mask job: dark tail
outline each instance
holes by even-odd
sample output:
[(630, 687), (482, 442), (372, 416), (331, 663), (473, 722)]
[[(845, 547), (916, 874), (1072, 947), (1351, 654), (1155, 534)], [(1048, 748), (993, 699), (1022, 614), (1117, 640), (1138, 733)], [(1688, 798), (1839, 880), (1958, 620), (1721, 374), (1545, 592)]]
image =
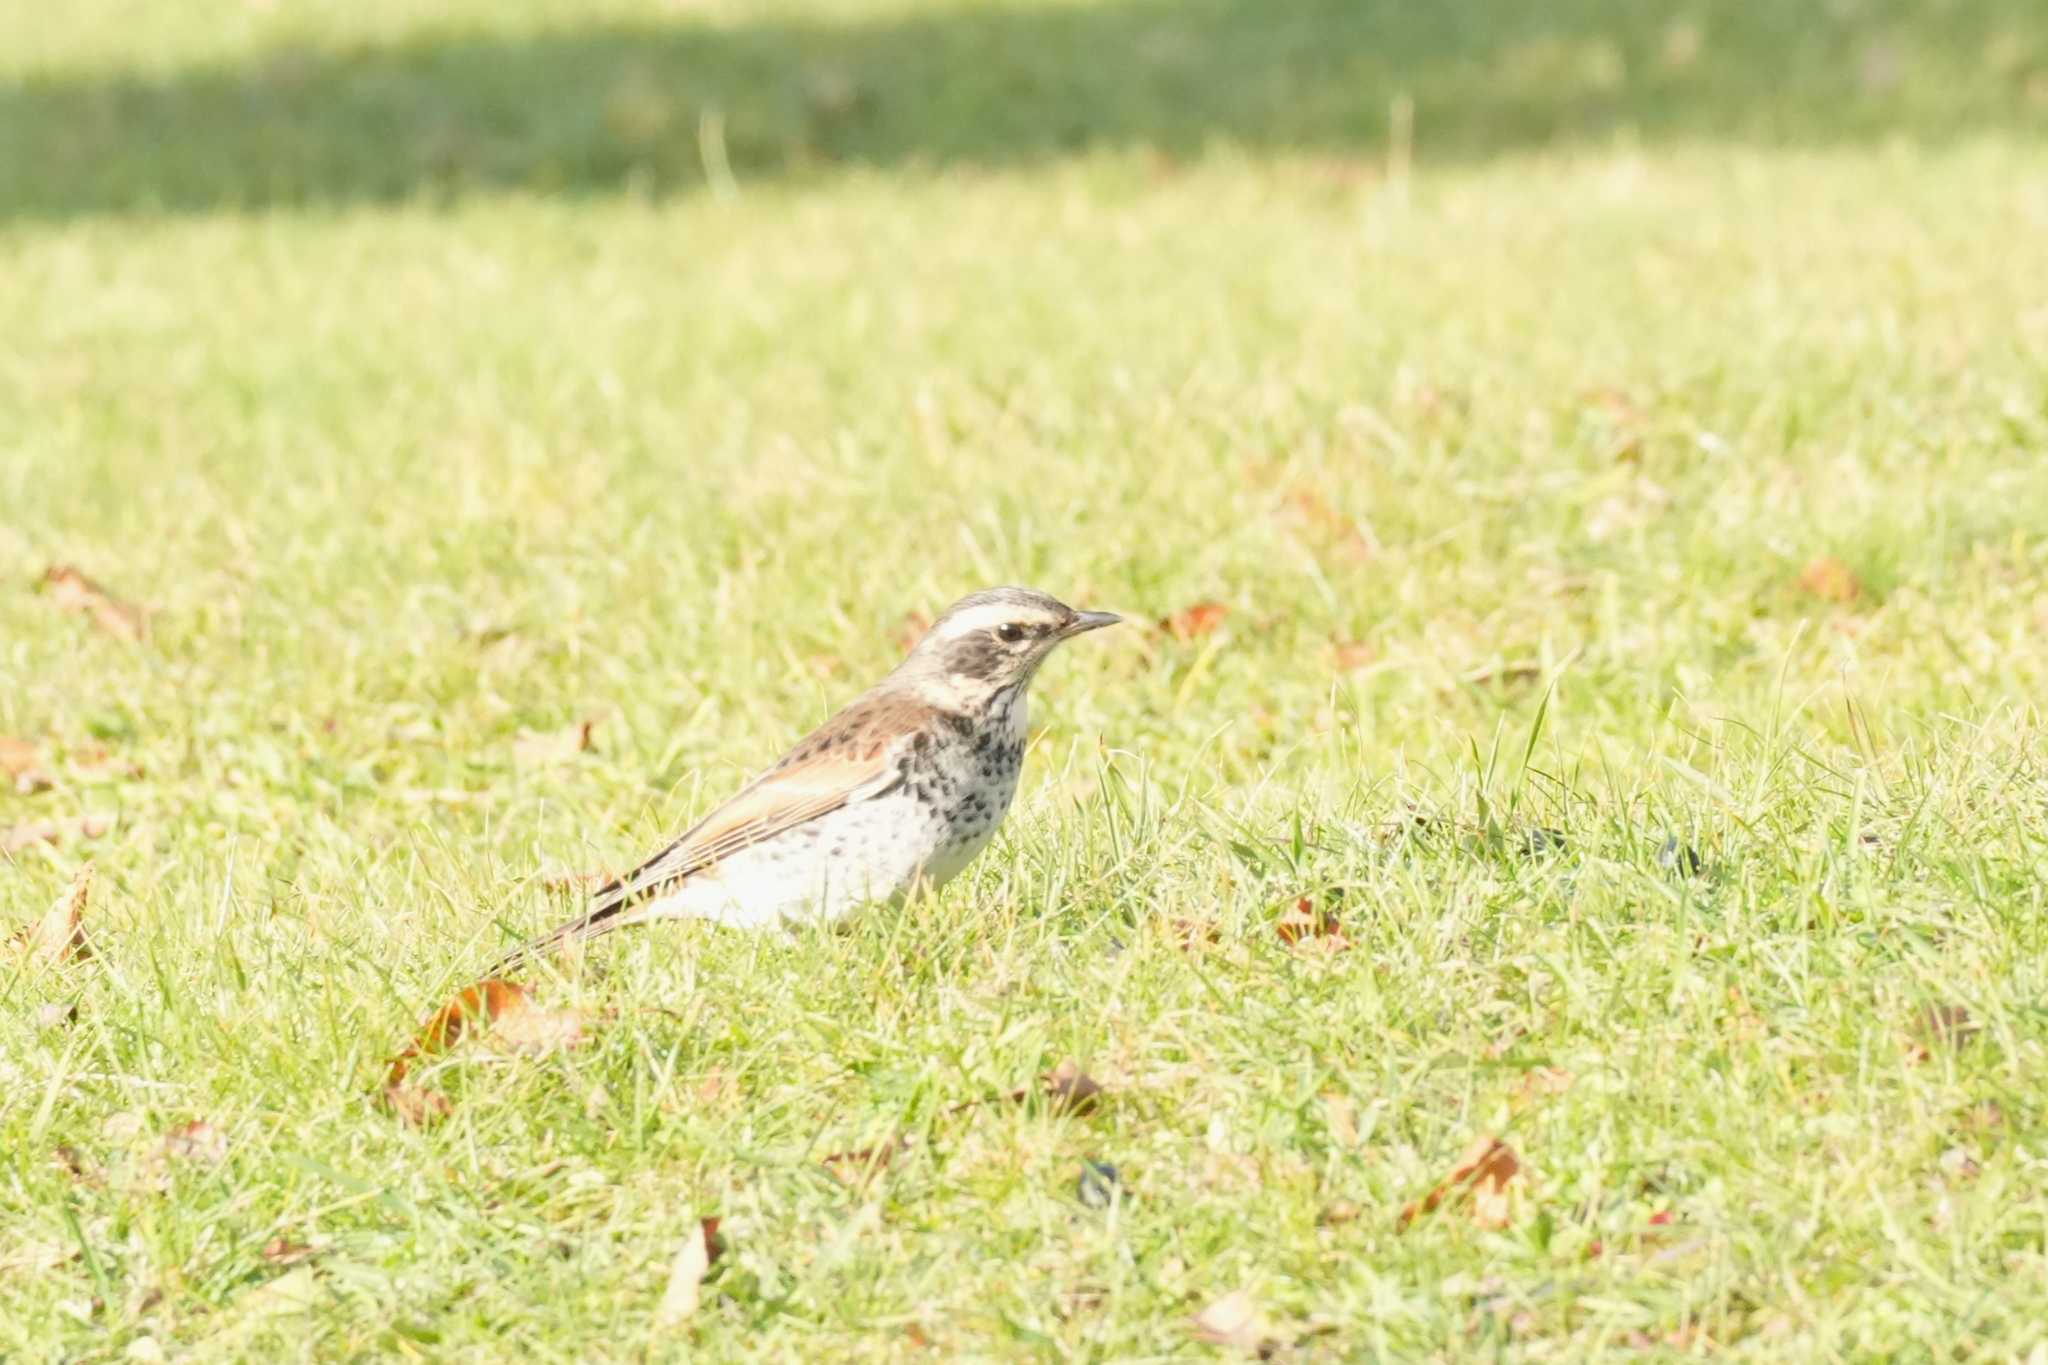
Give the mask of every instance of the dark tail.
[(635, 921), (625, 913), (632, 902), (622, 898), (602, 903), (588, 913), (518, 947), (497, 960), (483, 976), (487, 978), (500, 976), (572, 940), (588, 941), (606, 935)]

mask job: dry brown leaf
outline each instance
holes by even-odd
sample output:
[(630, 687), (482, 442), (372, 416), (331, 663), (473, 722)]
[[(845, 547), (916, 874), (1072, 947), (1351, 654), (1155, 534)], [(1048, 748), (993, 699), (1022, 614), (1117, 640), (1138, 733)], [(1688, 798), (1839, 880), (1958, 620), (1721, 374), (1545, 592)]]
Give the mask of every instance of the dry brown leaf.
[(537, 1008), (529, 992), (518, 983), (501, 978), (491, 978), (468, 986), (432, 1017), (411, 1044), (392, 1061), (386, 1075), (387, 1092), (399, 1086), (418, 1057), (448, 1050), (464, 1037), (486, 1032), (504, 1045), (522, 1051), (540, 1051), (578, 1046), (587, 1039), (584, 1017), (577, 1011), (548, 1011)]
[(1191, 1323), (1191, 1333), (1196, 1340), (1208, 1344), (1247, 1350), (1259, 1350), (1263, 1343), (1258, 1305), (1249, 1293), (1243, 1290), (1235, 1290), (1213, 1301), (1196, 1314)]
[(446, 1097), (436, 1092), (418, 1087), (392, 1083), (386, 1085), (381, 1093), (382, 1098), (405, 1124), (416, 1127), (428, 1126), (448, 1116), (453, 1109)]
[(56, 1163), (72, 1180), (91, 1185), (98, 1185), (102, 1183), (88, 1165), (86, 1158), (75, 1148), (69, 1145), (60, 1144), (54, 1150), (53, 1155)]
[(278, 1234), (269, 1240), (261, 1250), (262, 1259), (274, 1266), (283, 1267), (297, 1264), (320, 1254), (321, 1248), (310, 1244), (297, 1242), (282, 1234)]
[(1337, 1093), (1323, 1095), (1323, 1103), (1325, 1127), (1332, 1142), (1339, 1147), (1348, 1148), (1355, 1146), (1358, 1140), (1356, 1104), (1349, 1096)]
[(1856, 600), (1863, 594), (1863, 587), (1852, 569), (1839, 558), (1824, 555), (1814, 558), (1802, 570), (1797, 581), (1798, 588), (1808, 595), (1824, 601), (1846, 604)]
[(90, 896), (94, 873), (93, 864), (87, 863), (78, 870), (70, 887), (37, 922), (16, 932), (11, 941), (22, 955), (47, 963), (57, 963), (91, 957), (91, 952), (83, 928), (83, 920)]
[(1993, 1100), (1985, 1100), (1974, 1105), (1966, 1114), (1964, 1120), (1967, 1126), (1980, 1131), (1987, 1131), (2003, 1127), (2006, 1122), (2006, 1115), (2001, 1105)]
[(695, 1222), (673, 1261), (670, 1276), (657, 1313), (657, 1323), (663, 1327), (678, 1325), (693, 1315), (699, 1306), (702, 1280), (722, 1250), (717, 1235), (719, 1218), (704, 1218)]
[(1221, 935), (1220, 926), (1212, 920), (1176, 919), (1168, 923), (1167, 930), (1174, 942), (1185, 951), (1196, 951), (1206, 946), (1219, 943)]
[(1335, 644), (1334, 653), (1335, 666), (1339, 671), (1352, 672), (1369, 666), (1378, 660), (1378, 649), (1369, 643), (1357, 641), (1341, 641)]
[(846, 1184), (859, 1186), (890, 1166), (896, 1157), (910, 1150), (917, 1141), (912, 1135), (897, 1135), (867, 1147), (837, 1152), (822, 1158), (821, 1164), (837, 1179)]
[(1214, 601), (1202, 601), (1161, 619), (1159, 627), (1176, 639), (1184, 642), (1207, 636), (1219, 628), (1231, 613), (1227, 605)]
[(1472, 1223), (1484, 1229), (1503, 1229), (1513, 1222), (1515, 1190), (1524, 1169), (1514, 1150), (1496, 1137), (1480, 1136), (1468, 1148), (1453, 1171), (1417, 1203), (1408, 1204), (1399, 1214), (1397, 1225), (1404, 1229), (1420, 1215), (1431, 1213), (1447, 1200), (1466, 1203)]
[(92, 840), (100, 837), (113, 828), (115, 821), (113, 815), (93, 813), (75, 817), (26, 822), (16, 825), (0, 835), (0, 852), (14, 853), (39, 843), (59, 844), (72, 839)]
[(1512, 1101), (1517, 1108), (1526, 1107), (1541, 1100), (1563, 1094), (1570, 1088), (1574, 1080), (1573, 1074), (1565, 1069), (1545, 1066), (1533, 1069), (1524, 1075), (1513, 1093)]
[(16, 792), (22, 795), (31, 795), (48, 789), (54, 781), (43, 766), (36, 746), (24, 740), (8, 736), (0, 736), (0, 773), (10, 780)]
[(1047, 1098), (1049, 1111), (1058, 1114), (1078, 1114), (1090, 1112), (1096, 1107), (1103, 1092), (1103, 1087), (1080, 1069), (1076, 1060), (1070, 1057), (1064, 1059), (1042, 1078), (1043, 1091)]
[(119, 757), (102, 744), (93, 743), (75, 752), (71, 757), (69, 767), (73, 778), (82, 784), (99, 784), (122, 780), (139, 779), (145, 775), (142, 766), (132, 760)]
[(1343, 951), (1351, 946), (1350, 940), (1342, 933), (1340, 921), (1333, 910), (1318, 907), (1313, 897), (1303, 896), (1275, 921), (1275, 932), (1282, 942), (1290, 947), (1316, 948), (1330, 952)]
[(186, 1161), (214, 1165), (225, 1159), (228, 1150), (227, 1135), (206, 1120), (195, 1120), (173, 1129), (164, 1136), (161, 1151), (163, 1158), (174, 1161)]
[(1913, 1041), (1909, 1042), (1907, 1053), (1909, 1060), (1917, 1064), (1928, 1060), (1936, 1047), (1959, 1051), (1970, 1042), (1982, 1028), (1973, 1021), (1967, 1006), (1931, 1004), (1922, 1008), (1916, 1016)]
[(46, 571), (42, 581), (44, 590), (52, 603), (62, 610), (87, 614), (105, 632), (130, 641), (139, 641), (146, 632), (146, 619), (143, 610), (116, 598), (72, 565), (55, 565)]
[(1319, 1214), (1317, 1221), (1320, 1226), (1337, 1226), (1354, 1221), (1360, 1217), (1362, 1211), (1358, 1205), (1350, 1201), (1338, 1200), (1325, 1207)]
[(515, 762), (523, 766), (542, 766), (563, 762), (591, 749), (594, 743), (594, 730), (600, 718), (592, 717), (581, 720), (562, 730), (549, 733), (526, 733), (517, 738), (513, 746)]

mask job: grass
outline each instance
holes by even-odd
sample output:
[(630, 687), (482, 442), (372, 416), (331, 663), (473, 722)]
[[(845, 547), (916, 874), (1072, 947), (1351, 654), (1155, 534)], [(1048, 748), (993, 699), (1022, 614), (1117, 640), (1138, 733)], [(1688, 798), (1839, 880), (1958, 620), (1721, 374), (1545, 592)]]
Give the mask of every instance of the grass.
[[(0, 1358), (1201, 1358), (1188, 1316), (1238, 1288), (1300, 1357), (2015, 1358), (2038, 1346), (2048, 1271), (2043, 687), (2048, 685), (2048, 185), (2048, 32), (2036, 5), (1348, 6), (1306, 0), (1279, 25), (1251, 4), (533, 6), (139, 7), (99, 0), (0, 24), (0, 599), (0, 733), (32, 741), (53, 785), (0, 796), (0, 828), (111, 812), (114, 828), (0, 860), (0, 921), (32, 919), (92, 861), (91, 960), (0, 970)], [(753, 938), (682, 926), (613, 940), (581, 971), (541, 973), (542, 1000), (591, 1015), (590, 1045), (533, 1058), (461, 1048), (425, 1071), (453, 1112), (412, 1129), (373, 1103), (383, 1060), (483, 961), (568, 910), (548, 876), (618, 866), (674, 829), (894, 661), (906, 615), (1009, 580), (1152, 620), (1208, 599), (1231, 608), (1217, 632), (1185, 642), (1139, 624), (1071, 647), (1042, 675), (1028, 784), (1000, 841), (944, 895), (843, 934)], [(1489, 1133), (1529, 1166), (1510, 1226), (1395, 1218)], [(146, 641), (115, 639), (33, 585), (67, 562), (152, 611)], [(686, 1327), (654, 1325), (684, 1229), (711, 1213), (729, 1244)], [(1071, 1055), (1109, 1091), (1093, 1115), (998, 1099)], [(1339, 906), (1347, 949), (1284, 945), (1271, 922), (1303, 893)], [(922, 1140), (871, 1181), (842, 1184), (820, 1159), (904, 1131)], [(1102, 1212), (1075, 1197), (1084, 1159), (1115, 1163), (1126, 1197)], [(595, 748), (549, 759), (518, 743), (595, 717)], [(163, 1135), (198, 1120), (226, 1146), (166, 1160)], [(1386, 146), (1390, 105), (1417, 110), (1410, 170)], [(1799, 587), (1822, 557), (1855, 579), (1846, 602)], [(1974, 1035), (1951, 1047), (1921, 1021), (1959, 1006)], [(288, 1268), (263, 1254), (278, 1236), (321, 1252)]]

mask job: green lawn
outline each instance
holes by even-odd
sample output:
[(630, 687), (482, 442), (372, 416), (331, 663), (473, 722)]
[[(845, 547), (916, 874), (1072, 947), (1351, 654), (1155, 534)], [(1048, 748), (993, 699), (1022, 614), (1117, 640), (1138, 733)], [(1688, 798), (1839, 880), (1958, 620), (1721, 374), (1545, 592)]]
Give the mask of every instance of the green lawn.
[[(2048, 158), (2048, 8), (2026, 1), (1062, 0), (613, 0), (83, 3), (0, 13), (0, 729), (43, 775), (1, 793), (0, 925), (34, 920), (92, 863), (88, 960), (0, 954), (0, 1360), (1204, 1358), (1191, 1316), (1242, 1289), (1285, 1358), (2025, 1358), (2048, 1305)], [(465, 1044), (417, 1072), (451, 1112), (413, 1127), (376, 1102), (385, 1060), (484, 962), (574, 907), (555, 882), (642, 854), (895, 661), (910, 614), (1010, 581), (1135, 619), (1064, 651), (1041, 676), (1028, 782), (999, 842), (942, 896), (843, 933), (752, 938), (681, 925), (624, 936), (534, 979), (543, 1006), (585, 1012), (587, 1044), (536, 1056)], [(1454, 1201), (1401, 1229), (1397, 1217), (1489, 1134), (1523, 1162), (1503, 1228)], [(726, 1244), (692, 1318), (656, 1322), (677, 1247), (710, 1214)], [(66, 610), (44, 573), (68, 563), (149, 612), (139, 643)], [(1107, 1090), (1092, 1113), (1004, 1098), (1070, 1056)], [(1273, 921), (1304, 894), (1337, 909), (1343, 937), (1284, 944)], [(913, 1143), (865, 1182), (822, 1160), (902, 1133)], [(1183, 640), (1152, 623), (1206, 600), (1229, 608), (1218, 630)], [(1084, 1160), (1121, 1171), (1111, 1209), (1077, 1197)], [(545, 741), (594, 718), (590, 751)]]

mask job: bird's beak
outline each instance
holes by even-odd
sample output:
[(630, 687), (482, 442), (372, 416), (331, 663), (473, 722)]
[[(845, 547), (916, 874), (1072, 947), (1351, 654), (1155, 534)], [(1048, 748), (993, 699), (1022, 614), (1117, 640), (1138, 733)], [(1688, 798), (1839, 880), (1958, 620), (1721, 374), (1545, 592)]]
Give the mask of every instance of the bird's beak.
[(1062, 631), (1063, 637), (1069, 637), (1119, 623), (1122, 618), (1115, 613), (1084, 611), (1076, 613), (1075, 618)]

